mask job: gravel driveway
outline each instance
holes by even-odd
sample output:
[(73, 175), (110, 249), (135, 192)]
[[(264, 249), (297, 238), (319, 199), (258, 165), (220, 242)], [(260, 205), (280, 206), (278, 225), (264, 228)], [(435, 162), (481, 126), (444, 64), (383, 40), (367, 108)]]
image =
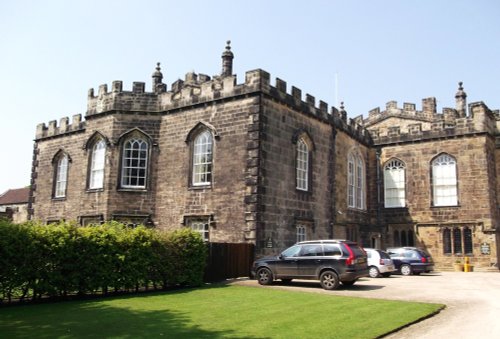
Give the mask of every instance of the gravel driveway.
[[(475, 338), (500, 338), (500, 274), (496, 272), (437, 272), (430, 274), (424, 274), (417, 276), (403, 276), (395, 275), (388, 278), (363, 278), (352, 287), (342, 287), (338, 290), (328, 291), (321, 289), (318, 282), (304, 281), (294, 281), (289, 285), (283, 285), (278, 282), (272, 286), (266, 286), (261, 288), (276, 288), (290, 290), (296, 290), (337, 295), (397, 300), (431, 302), (445, 304), (446, 308), (435, 316), (403, 329), (391, 335), (386, 338)], [(255, 280), (240, 280), (233, 283), (251, 286), (259, 286)]]

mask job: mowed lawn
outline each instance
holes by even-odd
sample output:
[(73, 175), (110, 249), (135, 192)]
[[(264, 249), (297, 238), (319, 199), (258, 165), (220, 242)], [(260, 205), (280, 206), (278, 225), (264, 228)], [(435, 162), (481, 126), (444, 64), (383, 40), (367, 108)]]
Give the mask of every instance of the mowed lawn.
[(154, 337), (177, 338), (371, 338), (379, 336), (438, 311), (444, 305), (343, 297), (324, 294), (230, 285), (216, 285), (209, 287), (170, 291), (123, 297), (115, 297), (96, 300), (78, 301), (7, 307), (0, 308), (0, 338), (149, 338)]

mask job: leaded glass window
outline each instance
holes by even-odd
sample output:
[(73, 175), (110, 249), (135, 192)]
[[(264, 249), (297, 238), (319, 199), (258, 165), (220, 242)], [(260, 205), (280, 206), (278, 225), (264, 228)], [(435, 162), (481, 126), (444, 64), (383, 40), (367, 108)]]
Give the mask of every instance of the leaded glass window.
[(308, 191), (309, 163), (309, 150), (307, 144), (301, 138), (297, 143), (297, 157), (296, 164), (297, 162), (296, 175), (296, 188), (301, 190)]

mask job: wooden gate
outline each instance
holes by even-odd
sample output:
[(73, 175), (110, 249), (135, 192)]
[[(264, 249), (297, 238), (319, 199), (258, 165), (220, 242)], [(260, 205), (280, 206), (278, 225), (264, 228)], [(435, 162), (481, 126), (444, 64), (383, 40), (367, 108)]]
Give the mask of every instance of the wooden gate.
[(251, 268), (254, 258), (254, 245), (245, 243), (208, 243), (208, 255), (204, 278), (204, 282), (211, 282), (222, 281), (227, 279), (243, 277), (249, 277)]

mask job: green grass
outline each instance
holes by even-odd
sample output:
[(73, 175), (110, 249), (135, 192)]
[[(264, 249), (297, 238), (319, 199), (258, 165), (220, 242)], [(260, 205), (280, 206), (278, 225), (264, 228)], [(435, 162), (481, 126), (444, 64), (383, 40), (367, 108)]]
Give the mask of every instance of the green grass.
[(0, 309), (0, 338), (82, 338), (86, 337), (103, 338), (148, 338), (152, 337), (179, 338), (374, 338), (433, 313), (442, 308), (442, 305), (421, 303), (342, 297), (324, 294), (239, 286), (216, 285), (210, 287), (105, 299), (7, 307)]

